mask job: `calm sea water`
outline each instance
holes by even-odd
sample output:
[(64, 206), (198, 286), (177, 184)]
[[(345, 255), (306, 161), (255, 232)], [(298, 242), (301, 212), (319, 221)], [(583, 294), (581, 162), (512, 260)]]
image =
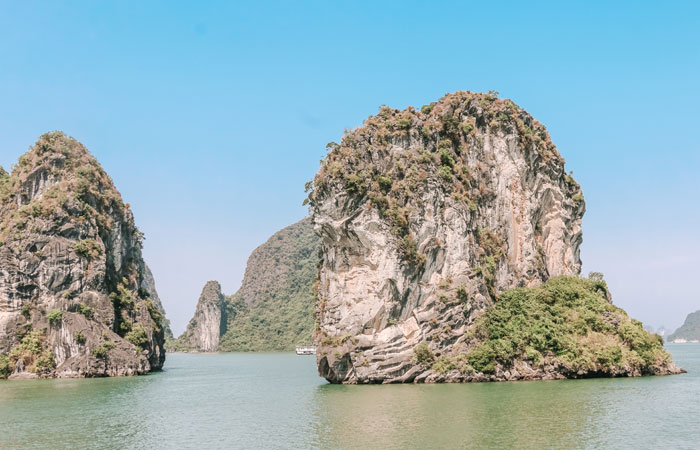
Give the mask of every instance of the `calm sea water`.
[(163, 372), (142, 377), (80, 380), (0, 381), (0, 448), (95, 448), (114, 449), (295, 448), (390, 449), (432, 448), (602, 448), (607, 449), (700, 448), (700, 344), (672, 344), (667, 347), (689, 374), (667, 377), (446, 385), (332, 386), (317, 377), (314, 358), (285, 354), (222, 354), (208, 355), (170, 354)]

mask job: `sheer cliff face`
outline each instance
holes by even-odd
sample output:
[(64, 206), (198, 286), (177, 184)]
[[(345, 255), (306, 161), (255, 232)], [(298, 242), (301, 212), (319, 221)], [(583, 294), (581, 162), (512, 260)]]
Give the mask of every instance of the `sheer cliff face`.
[(553, 276), (580, 273), (581, 220), (585, 207), (579, 186), (564, 170), (564, 162), (542, 125), (512, 102), (487, 94), (457, 92), (417, 111), (411, 108), (401, 111), (384, 107), (360, 127), (346, 134), (340, 145), (329, 144), (329, 153), (312, 184), (309, 198), (315, 229), (322, 239), (322, 259), (318, 289), (316, 345), (320, 374), (333, 382), (409, 381), (417, 376), (413, 348), (428, 340), (445, 351), (461, 341), (477, 316), (503, 289), (539, 284)]
[(21, 159), (10, 174), (0, 174), (0, 354), (7, 376), (102, 376), (141, 374), (161, 367), (165, 357), (163, 349), (163, 309), (159, 302), (153, 281), (141, 255), (143, 235), (136, 228), (131, 211), (99, 164), (81, 144), (59, 132), (46, 133)]
[(221, 287), (219, 283), (215, 281), (209, 281), (205, 285), (199, 298), (194, 316), (190, 321), (185, 332), (179, 339), (181, 345), (187, 349), (205, 352), (212, 352), (217, 350), (219, 344), (220, 336), (226, 331), (226, 300), (221, 291)]

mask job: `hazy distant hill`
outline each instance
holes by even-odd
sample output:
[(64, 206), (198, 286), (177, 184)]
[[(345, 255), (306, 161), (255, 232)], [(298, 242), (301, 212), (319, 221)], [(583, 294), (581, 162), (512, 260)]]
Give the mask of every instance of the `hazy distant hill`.
[(666, 338), (670, 341), (678, 339), (693, 340), (700, 340), (700, 310), (687, 315), (684, 324), (673, 333)]

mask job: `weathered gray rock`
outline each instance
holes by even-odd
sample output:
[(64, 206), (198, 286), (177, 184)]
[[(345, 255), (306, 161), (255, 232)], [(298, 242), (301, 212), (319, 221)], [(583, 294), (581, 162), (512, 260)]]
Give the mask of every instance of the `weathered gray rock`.
[(220, 337), (225, 333), (227, 320), (226, 311), (226, 299), (222, 293), (220, 284), (216, 281), (209, 281), (205, 285), (199, 298), (193, 318), (190, 321), (185, 332), (178, 339), (181, 348), (191, 350), (205, 352), (212, 352), (217, 350), (219, 343)]
[(318, 330), (315, 336), (319, 373), (332, 382), (357, 383), (414, 381), (422, 369), (415, 364), (413, 350), (419, 342), (429, 342), (446, 352), (462, 340), (480, 311), (492, 303), (498, 292), (518, 286), (534, 286), (554, 276), (580, 273), (581, 222), (585, 207), (579, 185), (564, 171), (564, 163), (543, 126), (514, 104), (487, 94), (451, 93), (420, 112), (412, 108), (402, 111), (384, 108), (361, 127), (346, 134), (341, 145), (334, 144), (315, 179), (309, 199), (315, 228), (322, 239), (322, 259), (318, 291)]
[(22, 157), (9, 176), (0, 174), (0, 356), (6, 364), (5, 375), (55, 377), (134, 375), (161, 368), (164, 361), (164, 314), (155, 289), (155, 285), (141, 254), (143, 235), (136, 227), (128, 204), (124, 204), (112, 181), (91, 154), (77, 141), (59, 132), (52, 132), (41, 136), (38, 142)]

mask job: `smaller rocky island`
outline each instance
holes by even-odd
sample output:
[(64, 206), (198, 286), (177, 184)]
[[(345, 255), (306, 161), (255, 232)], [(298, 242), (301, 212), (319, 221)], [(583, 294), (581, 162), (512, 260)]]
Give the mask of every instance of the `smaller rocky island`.
[(222, 294), (219, 282), (215, 281), (209, 281), (205, 285), (199, 298), (194, 315), (188, 324), (186, 330), (177, 341), (167, 345), (175, 350), (206, 352), (213, 352), (218, 350), (220, 337), (226, 332), (228, 303), (226, 297)]
[(59, 131), (43, 134), (9, 173), (0, 169), (0, 378), (123, 376), (143, 374), (161, 368), (165, 360), (164, 341), (168, 328), (151, 273), (143, 259), (141, 251), (144, 236), (135, 225), (133, 214), (102, 167), (81, 143)]
[(680, 343), (685, 342), (696, 342), (700, 341), (700, 311), (695, 311), (687, 316), (682, 326), (677, 329), (674, 333), (670, 334), (667, 338), (668, 341)]

